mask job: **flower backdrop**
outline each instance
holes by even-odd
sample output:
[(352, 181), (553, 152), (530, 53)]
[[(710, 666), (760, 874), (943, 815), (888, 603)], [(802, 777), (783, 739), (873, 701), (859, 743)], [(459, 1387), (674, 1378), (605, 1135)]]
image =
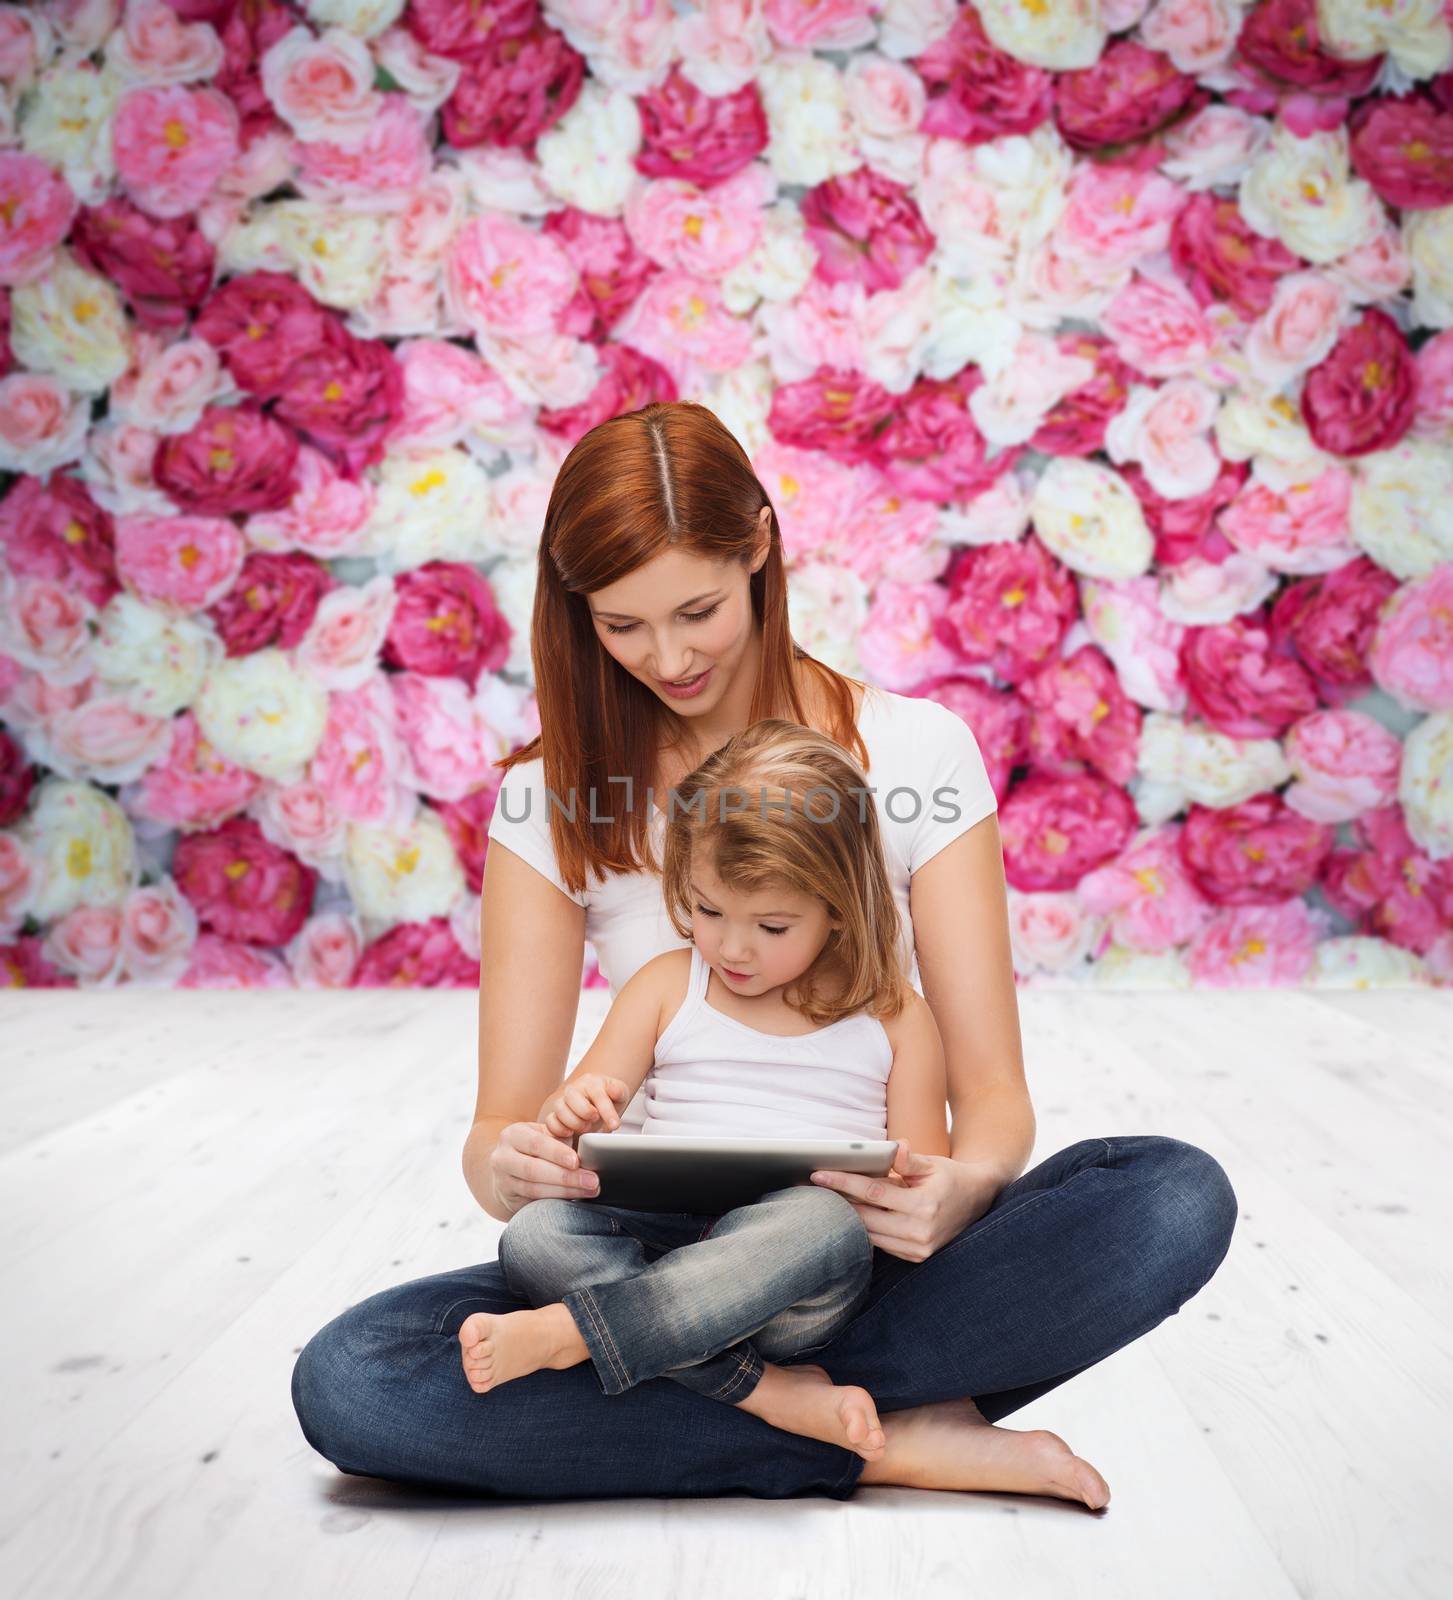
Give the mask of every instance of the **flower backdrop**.
[(563, 454), (593, 424), (657, 398), (701, 400), (742, 440), (780, 513), (797, 639), (838, 668), (949, 705), (973, 727), (996, 788), (1021, 983), (1453, 983), (1453, 32), (1438, 0), (816, 0), (53, 0), (0, 13), (0, 985), (471, 985), (478, 980), (478, 895), (498, 759), (537, 731), (527, 639), (542, 512)]

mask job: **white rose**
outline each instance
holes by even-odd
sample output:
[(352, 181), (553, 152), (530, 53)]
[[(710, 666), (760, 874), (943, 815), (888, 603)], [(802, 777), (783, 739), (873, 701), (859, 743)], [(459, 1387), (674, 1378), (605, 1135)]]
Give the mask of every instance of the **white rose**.
[(1106, 44), (1106, 33), (1101, 17), (1099, 0), (1040, 0), (1029, 6), (1022, 0), (975, 0), (984, 31), (995, 45), (1024, 63), (1059, 71), (1090, 67), (1097, 62)]
[(1248, 388), (1226, 394), (1213, 426), (1219, 452), (1226, 460), (1238, 462), (1255, 458), (1256, 475), (1278, 491), (1292, 483), (1309, 480), (1341, 462), (1316, 447), (1295, 404), (1286, 396)]
[(305, 0), (308, 19), (321, 28), (337, 27), (361, 39), (373, 39), (395, 23), (404, 10), (405, 0)]
[(1012, 469), (1001, 474), (989, 488), (959, 505), (948, 504), (940, 512), (940, 541), (945, 544), (981, 545), (995, 542), (1014, 541), (1020, 539), (1029, 523), (1029, 475)]
[(1397, 65), (1412, 78), (1429, 78), (1445, 70), (1453, 60), (1453, 39), (1442, 0), (1378, 0), (1374, 5), (1365, 0), (1317, 0), (1316, 15), (1322, 49), (1333, 56), (1362, 61), (1386, 51)]
[(789, 590), (789, 623), (792, 637), (814, 657), (847, 676), (860, 677), (864, 674), (856, 645), (868, 610), (868, 588), (857, 572), (832, 562), (808, 561), (793, 568)]
[(1014, 968), (1020, 972), (1040, 971), (1065, 972), (1084, 963), (1100, 939), (1106, 919), (1090, 912), (1072, 891), (1026, 893), (1009, 888), (1008, 895), (1009, 928)]
[(410, 827), (398, 831), (356, 823), (349, 824), (343, 860), (343, 878), (356, 910), (372, 934), (402, 922), (413, 922), (446, 915), (466, 886), (463, 871), (445, 825), (436, 811), (420, 806)]
[(621, 216), (627, 196), (642, 181), (633, 164), (642, 142), (640, 115), (634, 99), (627, 92), (615, 91), (587, 76), (575, 103), (555, 125), (539, 136), (534, 147), (540, 175), (549, 189), (562, 200), (594, 215)]
[(1280, 239), (1290, 250), (1316, 264), (1329, 263), (1376, 238), (1383, 213), (1377, 195), (1364, 180), (1349, 176), (1349, 143), (1346, 128), (1319, 131), (1300, 139), (1278, 121), (1266, 148), (1252, 165), (1239, 190), (1240, 211), (1250, 226), (1263, 235)]
[(384, 100), (374, 88), (375, 70), (367, 45), (341, 28), (328, 28), (319, 36), (300, 24), (278, 39), (263, 54), (260, 64), (261, 86), (275, 110), (301, 140), (355, 144), (366, 135)]
[(49, 474), (54, 468), (74, 462), (81, 453), (91, 417), (90, 397), (73, 394), (65, 384), (43, 373), (15, 371), (0, 379), (0, 470), (29, 473), (38, 476)]
[(1414, 292), (1412, 310), (1415, 321), (1421, 325), (1438, 328), (1453, 327), (1453, 205), (1429, 210), (1411, 212), (1403, 221), (1403, 240), (1411, 265)]
[(1404, 581), (1427, 576), (1437, 565), (1453, 557), (1453, 454), (1437, 442), (1408, 436), (1389, 450), (1373, 452), (1356, 460), (1349, 518), (1352, 540), (1376, 562)]
[(1219, 186), (1238, 184), (1270, 135), (1270, 122), (1227, 104), (1212, 103), (1186, 121), (1172, 126), (1162, 136), (1167, 155), (1160, 165), (1160, 171), (1190, 191), (1197, 192)]
[[(1143, 719), (1137, 771), (1154, 792), (1153, 814), (1148, 814), (1137, 792), (1137, 804), (1146, 825), (1165, 821), (1183, 808), (1187, 798), (1205, 806), (1226, 807), (1283, 784), (1292, 775), (1281, 746), (1276, 738), (1240, 739), (1217, 731), (1198, 721), (1187, 722), (1166, 713), (1150, 712)], [(1178, 795), (1178, 803), (1168, 803)]]
[(497, 563), (489, 570), (489, 581), (494, 593), (496, 604), (511, 626), (510, 653), (503, 669), (513, 676), (527, 678), (532, 677), (532, 661), (530, 641), (534, 601), (538, 578), (538, 561), (532, 559), (508, 559)]
[(359, 552), (375, 556), (386, 573), (394, 574), (436, 559), (475, 561), (494, 552), (497, 538), (489, 476), (476, 460), (460, 448), (418, 453), (390, 453), (379, 463), (377, 491), (372, 514), (364, 532)]
[(1045, 545), (1072, 570), (1094, 577), (1124, 579), (1144, 573), (1152, 562), (1154, 543), (1138, 498), (1120, 475), (1102, 464), (1085, 459), (1053, 457), (1033, 489), (1029, 511), (1036, 532)]
[(50, 270), (38, 280), (11, 288), (11, 344), (18, 362), (29, 369), (52, 374), (70, 388), (90, 395), (106, 390), (130, 365), (130, 329), (120, 294), (103, 278), (87, 270), (65, 247), (58, 247)]
[(146, 716), (167, 717), (192, 704), (208, 674), (224, 655), (223, 646), (211, 624), (195, 616), (165, 614), (126, 591), (120, 591), (101, 610), (91, 652), (94, 667), (105, 681), (124, 690), (127, 703)]
[(863, 372), (892, 393), (906, 393), (923, 370), (926, 353), (935, 332), (934, 318), (938, 290), (934, 273), (925, 265), (912, 272), (897, 289), (884, 289), (867, 297), (860, 325), (863, 341)]
[(885, 0), (878, 8), (878, 48), (895, 59), (906, 59), (918, 56), (950, 31), (960, 10), (957, 0)]
[(1436, 712), (1425, 717), (1405, 736), (1397, 797), (1402, 805), (1407, 829), (1414, 842), (1437, 861), (1453, 855), (1453, 712)]
[(748, 313), (762, 300), (774, 303), (789, 303), (796, 299), (812, 280), (818, 254), (807, 238), (801, 210), (795, 201), (778, 201), (763, 211), (761, 236), (750, 254), (727, 272), (721, 281), (723, 305), (737, 316)]
[(1067, 191), (1074, 165), (1073, 154), (1051, 126), (1045, 125), (1028, 136), (1008, 136), (972, 146), (947, 136), (928, 140), (916, 196), (926, 222), (936, 237), (935, 265), (945, 272), (980, 272), (1008, 267), (1027, 245), (1045, 237), (1067, 204)]
[(1173, 621), (1192, 626), (1221, 625), (1260, 606), (1278, 588), (1279, 577), (1255, 556), (1237, 551), (1218, 564), (1195, 556), (1162, 571), (1159, 597), (1162, 613)]
[(766, 114), (770, 133), (766, 156), (779, 183), (812, 186), (855, 170), (862, 162), (844, 77), (834, 65), (807, 52), (786, 49), (766, 60), (756, 80)]
[(22, 104), (19, 129), (21, 147), (59, 170), (83, 205), (99, 205), (107, 198), (116, 175), (111, 138), (112, 120), (121, 86), (114, 76), (91, 62), (68, 54), (46, 69)]
[(372, 52), (378, 65), (387, 71), (413, 106), (426, 118), (431, 116), (453, 95), (463, 70), (461, 63), (428, 51), (406, 26), (394, 26), (373, 41)]
[(386, 222), (382, 216), (367, 214), (338, 205), (300, 200), (283, 200), (274, 206), (279, 241), (287, 254), (290, 267), (306, 289), (324, 304), (344, 310), (359, 308), (373, 298), (379, 287), (386, 262), (384, 246)]
[(754, 458), (772, 441), (768, 420), (775, 388), (770, 369), (765, 361), (758, 360), (741, 364), (715, 376), (711, 386), (696, 397), (716, 415), (738, 440), (749, 457)]
[(1121, 945), (1111, 945), (1097, 957), (1090, 970), (1091, 981), (1096, 987), (1135, 989), (1188, 989), (1193, 987), (1193, 979), (1182, 954), (1175, 950), (1152, 953), (1134, 951)]
[(269, 647), (246, 656), (219, 661), (205, 681), (193, 710), (205, 739), (228, 760), (261, 776), (288, 783), (297, 781), (322, 738), (327, 719), (327, 694), (312, 678), (297, 669), (286, 651)]
[(43, 779), (36, 799), (16, 830), (40, 874), (29, 913), (42, 923), (53, 921), (79, 905), (119, 906), (140, 878), (132, 827), (120, 805), (111, 797), (88, 783), (52, 777)]
[(107, 415), (163, 434), (183, 433), (195, 426), (209, 403), (233, 399), (239, 392), (214, 345), (205, 339), (184, 337), (162, 346), (152, 334), (138, 336), (136, 365), (111, 388)]
[(1314, 988), (1350, 988), (1362, 990), (1383, 987), (1432, 986), (1432, 976), (1423, 960), (1417, 954), (1377, 936), (1337, 936), (1319, 942), (1315, 947), (1312, 966), (1304, 982)]

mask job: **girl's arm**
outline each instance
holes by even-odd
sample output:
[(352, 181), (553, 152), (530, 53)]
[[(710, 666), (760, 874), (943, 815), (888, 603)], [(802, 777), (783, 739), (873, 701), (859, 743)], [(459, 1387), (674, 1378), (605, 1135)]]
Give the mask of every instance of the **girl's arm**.
[[(646, 962), (618, 991), (594, 1040), (564, 1082), (546, 1098), (546, 1103), (581, 1078), (592, 1074), (619, 1079), (626, 1085), (626, 1093), (617, 1110), (622, 1109), (639, 1090), (653, 1063), (656, 1043), (659, 1035), (664, 976), (675, 953), (671, 951)], [(536, 1115), (544, 1117), (544, 1102)]]
[(923, 1155), (950, 1155), (946, 1110), (947, 1080), (944, 1048), (931, 1008), (916, 991), (910, 991), (908, 1002), (894, 1025), (894, 1058), (887, 1086), (887, 1138), (907, 1140), (911, 1153)]

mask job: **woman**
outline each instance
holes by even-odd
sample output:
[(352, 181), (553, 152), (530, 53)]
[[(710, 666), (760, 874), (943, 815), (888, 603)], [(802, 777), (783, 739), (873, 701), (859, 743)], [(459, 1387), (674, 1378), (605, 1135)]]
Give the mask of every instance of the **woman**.
[[(484, 1210), (503, 1222), (529, 1200), (591, 1193), (573, 1150), (534, 1119), (565, 1074), (587, 937), (614, 991), (648, 958), (683, 943), (664, 914), (655, 848), (664, 814), (654, 802), (732, 735), (763, 716), (778, 715), (829, 733), (868, 771), (910, 948), (903, 953), (937, 1021), (947, 1061), (951, 1156), (912, 1155), (889, 1180), (828, 1175), (863, 1218), (876, 1250), (866, 1305), (832, 1341), (811, 1351), (810, 1370), (873, 1395), (887, 1440), (879, 1459), (791, 1433), (662, 1378), (607, 1396), (590, 1362), (539, 1371), (480, 1395), (463, 1372), (458, 1330), (473, 1313), (523, 1309), (495, 1260), (387, 1288), (344, 1311), (309, 1340), (293, 1369), (292, 1397), (306, 1439), (341, 1470), (518, 1497), (852, 1494), (858, 1484), (1013, 1490), (1106, 1503), (1105, 1482), (1054, 1433), (997, 1428), (996, 1422), (1154, 1327), (1203, 1287), (1228, 1249), (1237, 1203), (1224, 1171), (1206, 1151), (1161, 1135), (1084, 1139), (1022, 1173), (1036, 1134), (1023, 1071), (995, 798), (971, 732), (947, 707), (843, 679), (790, 640), (780, 528), (741, 445), (704, 406), (672, 402), (616, 417), (585, 434), (561, 464), (544, 521), (531, 639), (542, 737), (507, 760), (482, 887), (478, 1102), (463, 1154), (465, 1179)], [(641, 1094), (621, 1124), (639, 1126)]]

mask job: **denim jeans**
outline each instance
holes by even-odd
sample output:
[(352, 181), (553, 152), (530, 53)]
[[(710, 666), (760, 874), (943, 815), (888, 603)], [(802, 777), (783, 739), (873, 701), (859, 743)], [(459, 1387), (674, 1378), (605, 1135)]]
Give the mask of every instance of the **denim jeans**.
[[(511, 1312), (529, 1304), (509, 1287), (497, 1259), (387, 1287), (344, 1310), (313, 1335), (295, 1361), (290, 1392), (305, 1439), (341, 1471), (512, 1499), (564, 1499), (638, 1496), (851, 1497), (866, 1462), (851, 1449), (779, 1430), (738, 1406), (721, 1405), (667, 1378), (648, 1379), (616, 1395), (605, 1394), (591, 1364), (538, 1371), (479, 1394), (470, 1389), (462, 1365), (457, 1329), (471, 1312)], [(999, 1421), (1157, 1326), (1206, 1284), (1228, 1250), (1238, 1205), (1226, 1173), (1210, 1153), (1169, 1136), (1140, 1134), (1085, 1139), (1058, 1151), (1004, 1187), (984, 1214), (920, 1263), (875, 1249), (869, 1296), (852, 1320), (810, 1359), (837, 1382), (864, 1386), (884, 1413), (950, 1398), (971, 1396), (988, 1421)]]
[(647, 1379), (662, 1375), (714, 1399), (736, 1404), (754, 1390), (767, 1360), (808, 1352), (827, 1343), (851, 1319), (870, 1291), (873, 1250), (865, 1225), (849, 1201), (832, 1190), (801, 1184), (769, 1192), (754, 1203), (719, 1214), (660, 1213), (552, 1197), (529, 1202), (504, 1226), (498, 1256), (507, 1284), (536, 1307), (562, 1302), (575, 1320), (605, 1394), (616, 1395)]

